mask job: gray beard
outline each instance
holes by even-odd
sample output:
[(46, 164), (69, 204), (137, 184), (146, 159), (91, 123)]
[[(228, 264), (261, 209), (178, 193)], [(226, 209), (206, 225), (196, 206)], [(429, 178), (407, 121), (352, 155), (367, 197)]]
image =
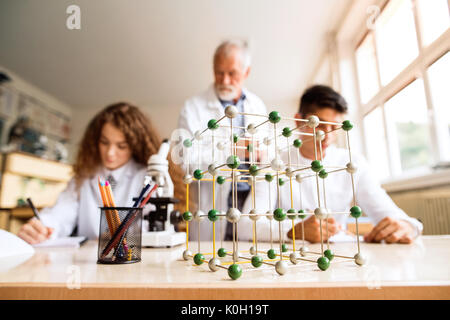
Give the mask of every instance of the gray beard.
[(219, 98), (219, 99), (227, 101), (231, 101), (237, 98), (238, 92), (233, 87), (233, 90), (231, 91), (219, 91), (216, 87), (216, 92)]

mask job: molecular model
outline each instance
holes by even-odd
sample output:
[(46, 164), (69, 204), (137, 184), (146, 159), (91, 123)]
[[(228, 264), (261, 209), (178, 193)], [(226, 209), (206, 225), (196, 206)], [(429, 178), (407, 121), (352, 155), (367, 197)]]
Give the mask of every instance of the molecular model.
[[(192, 139), (184, 139), (183, 145), (187, 155), (187, 164), (186, 173), (183, 180), (186, 185), (187, 201), (183, 218), (186, 223), (186, 249), (183, 253), (183, 260), (192, 259), (197, 266), (207, 261), (210, 271), (227, 270), (229, 277), (236, 281), (243, 273), (241, 265), (250, 264), (256, 269), (264, 264), (274, 266), (277, 273), (284, 276), (290, 265), (288, 261), (295, 265), (302, 261), (316, 264), (322, 272), (328, 269), (333, 258), (337, 257), (354, 260), (357, 265), (364, 265), (367, 261), (360, 251), (358, 219), (361, 215), (361, 209), (355, 204), (355, 189), (353, 176), (357, 168), (352, 162), (350, 146), (349, 131), (354, 127), (349, 120), (338, 123), (321, 121), (317, 116), (311, 116), (307, 119), (302, 119), (281, 117), (277, 110), (265, 115), (238, 112), (237, 107), (229, 105), (225, 109), (225, 115), (219, 119), (211, 119), (203, 131), (197, 131)], [(355, 219), (356, 225), (357, 253), (352, 257), (333, 254), (327, 239), (325, 251), (322, 231), (322, 224), (325, 218), (326, 230), (328, 234), (328, 215), (349, 214)], [(318, 157), (322, 158), (322, 144), (318, 142), (323, 140), (328, 132), (316, 129), (321, 123), (332, 125), (336, 128), (329, 132), (340, 129), (345, 130), (349, 160), (346, 167), (326, 171)], [(351, 176), (353, 199), (353, 205), (349, 212), (332, 212), (326, 208), (325, 183), (328, 174), (346, 170)], [(305, 212), (302, 208), (293, 209), (293, 201), (292, 182), (301, 184), (305, 178), (315, 178), (317, 190), (317, 208), (312, 212)], [(198, 249), (194, 256), (189, 249), (189, 223), (198, 223), (206, 216), (212, 224), (213, 236), (213, 253), (202, 253), (200, 249), (200, 224), (199, 226)], [(210, 183), (212, 190), (212, 207), (206, 215), (199, 209), (191, 214), (189, 210), (189, 187), (191, 183), (198, 183), (198, 196), (200, 205), (200, 183)], [(211, 151), (213, 160), (205, 172), (197, 168), (190, 174), (189, 155), (195, 143), (201, 149), (201, 142), (207, 132), (211, 134), (211, 143), (208, 147)], [(268, 211), (264, 213), (255, 210), (255, 187), (257, 183), (265, 183), (270, 185), (275, 179), (278, 205), (274, 212), (269, 195)], [(321, 252), (310, 252), (305, 245), (304, 218), (313, 214), (319, 219)], [(248, 251), (238, 251), (237, 222), (244, 217), (253, 221), (253, 244)], [(314, 141), (315, 159), (307, 167), (291, 162), (291, 148), (298, 154), (302, 145), (302, 136)], [(225, 218), (233, 225), (232, 250), (225, 249), (221, 240), (221, 247), (216, 251), (216, 222), (222, 223)], [(232, 207), (225, 212), (216, 209), (216, 184), (221, 185), (227, 181), (231, 181)], [(251, 186), (252, 208), (248, 213), (240, 212), (237, 207), (237, 182), (246, 182)], [(257, 222), (262, 216), (270, 221), (270, 238), (271, 248), (267, 252), (258, 251)], [(292, 231), (293, 251), (289, 254), (282, 235), (282, 222), (286, 219), (292, 220)], [(290, 184), (290, 192), (291, 208), (280, 208), (280, 186), (285, 183), (284, 176)], [(239, 127), (232, 121), (239, 115), (263, 120), (259, 123), (251, 123), (244, 127)], [(303, 245), (296, 251), (295, 234), (295, 219), (301, 219)], [(273, 249), (272, 230), (272, 220), (278, 221), (279, 241), (279, 254)], [(288, 164), (284, 164), (279, 154), (281, 139), (286, 139), (287, 144)], [(255, 151), (265, 149), (266, 153), (275, 155), (265, 163), (255, 157)], [(215, 148), (227, 152), (226, 163), (215, 163)], [(295, 121), (298, 125), (294, 128), (276, 128), (281, 120)], [(248, 149), (249, 161), (241, 160), (237, 154), (238, 148)], [(298, 130), (307, 126), (312, 129), (312, 134)], [(245, 147), (236, 143), (242, 139), (249, 144)], [(221, 124), (222, 119), (230, 118), (229, 125)], [(240, 164), (247, 164), (249, 169), (239, 169)], [(219, 126), (226, 135), (217, 134)], [(319, 189), (322, 183), (323, 199), (321, 199)], [(310, 172), (310, 175), (301, 175), (300, 171)], [(242, 130), (240, 134), (233, 133), (238, 128)], [(317, 260), (309, 258), (314, 255), (319, 256)], [(242, 253), (249, 253), (248, 257)]]

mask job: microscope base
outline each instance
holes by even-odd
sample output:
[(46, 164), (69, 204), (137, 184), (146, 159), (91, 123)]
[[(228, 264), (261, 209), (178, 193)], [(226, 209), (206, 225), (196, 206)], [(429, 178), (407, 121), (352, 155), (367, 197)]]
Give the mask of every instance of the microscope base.
[(142, 232), (142, 247), (173, 247), (182, 244), (186, 242), (186, 232), (176, 232), (172, 230), (170, 231), (166, 231)]

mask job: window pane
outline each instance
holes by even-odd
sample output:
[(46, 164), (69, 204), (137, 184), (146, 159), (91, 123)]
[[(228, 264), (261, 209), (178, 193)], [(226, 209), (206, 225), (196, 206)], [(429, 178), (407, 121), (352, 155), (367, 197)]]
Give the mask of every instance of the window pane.
[(379, 107), (364, 117), (364, 129), (368, 155), (368, 160), (372, 169), (374, 170), (377, 177), (381, 180), (389, 177), (389, 171), (386, 141), (382, 111), (380, 107)]
[(379, 90), (379, 86), (376, 65), (376, 60), (374, 43), (373, 34), (369, 33), (357, 50), (356, 53), (357, 68), (361, 99), (362, 103), (367, 103), (375, 94)]
[(422, 169), (431, 165), (433, 158), (431, 154), (430, 141), (430, 134), (428, 121), (427, 108), (424, 90), (423, 81), (418, 79), (409, 85), (388, 101), (385, 104), (386, 117), (388, 122), (389, 130), (389, 138), (394, 161), (399, 161), (401, 172), (410, 171), (414, 169)]
[(439, 146), (442, 161), (450, 160), (450, 93), (449, 89), (450, 77), (450, 53), (447, 53), (432, 65), (428, 68), (428, 76), (433, 105), (435, 112), (436, 126), (438, 138), (438, 148)]
[(448, 4), (448, 0), (417, 0), (417, 5), (419, 17), (421, 24), (421, 32), (423, 45), (425, 46), (429, 44), (439, 37), (440, 35), (450, 27), (450, 20)]
[(410, 0), (400, 0), (396, 1), (390, 1), (377, 20), (376, 25), (376, 39), (380, 70), (380, 74), (382, 85), (386, 85), (416, 58), (418, 54), (418, 47), (412, 6)]

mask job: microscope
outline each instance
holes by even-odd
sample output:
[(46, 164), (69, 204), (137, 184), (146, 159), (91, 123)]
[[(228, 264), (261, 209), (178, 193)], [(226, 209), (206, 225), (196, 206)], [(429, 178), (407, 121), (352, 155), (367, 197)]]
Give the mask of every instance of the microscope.
[(147, 174), (144, 181), (144, 186), (148, 183), (157, 184), (158, 186), (155, 197), (150, 198), (149, 203), (153, 205), (155, 209), (150, 211), (144, 217), (142, 237), (142, 247), (172, 247), (184, 243), (186, 239), (186, 232), (176, 232), (174, 226), (183, 220), (180, 212), (173, 209), (175, 203), (180, 201), (173, 197), (174, 193), (174, 188), (173, 183), (169, 174), (169, 166), (167, 158), (170, 148), (169, 140), (165, 139), (161, 145), (158, 152), (150, 157), (148, 161)]

